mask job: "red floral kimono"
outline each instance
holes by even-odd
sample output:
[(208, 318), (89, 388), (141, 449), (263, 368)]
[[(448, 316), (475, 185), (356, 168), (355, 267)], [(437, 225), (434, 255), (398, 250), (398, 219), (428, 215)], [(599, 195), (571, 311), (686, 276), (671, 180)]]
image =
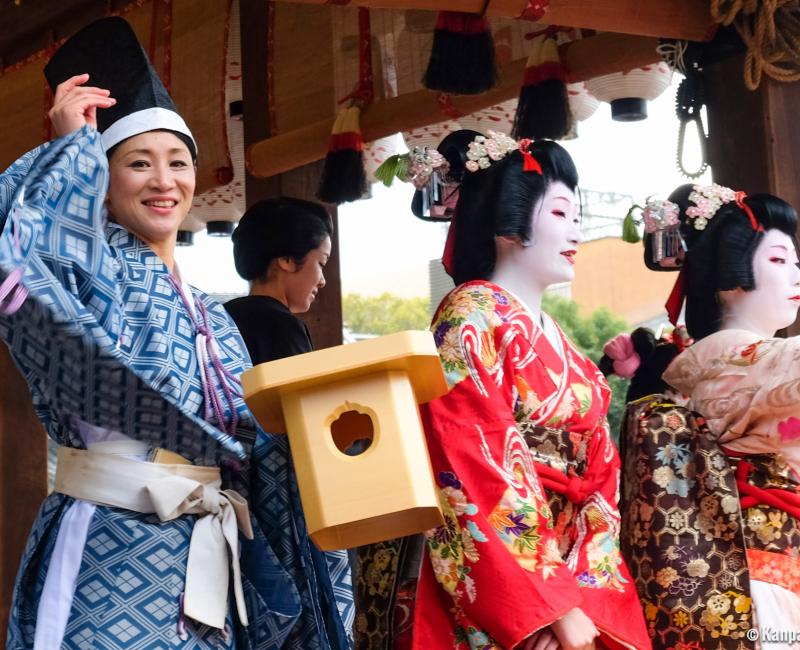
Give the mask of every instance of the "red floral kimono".
[(546, 315), (561, 349), (555, 349), (528, 311), (512, 294), (489, 282), (475, 281), (458, 286), (441, 303), (432, 327), (451, 391), (422, 410), (434, 475), (441, 495), (446, 524), (429, 532), (416, 598), (413, 647), (418, 648), (511, 649), (576, 606), (582, 608), (602, 633), (598, 648), (650, 648), (638, 597), (619, 550), (618, 484), (620, 462), (605, 421), (611, 391), (595, 365), (582, 355)]

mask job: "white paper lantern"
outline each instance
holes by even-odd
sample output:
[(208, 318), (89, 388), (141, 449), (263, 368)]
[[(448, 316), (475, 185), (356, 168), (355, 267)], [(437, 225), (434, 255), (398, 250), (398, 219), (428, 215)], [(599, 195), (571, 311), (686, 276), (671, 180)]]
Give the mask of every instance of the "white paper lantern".
[(516, 108), (517, 100), (513, 99), (484, 109), (458, 119), (460, 128), (474, 130), (485, 135), (489, 130), (497, 131), (509, 134), (513, 123)]
[(625, 72), (611, 74), (594, 78), (585, 82), (587, 89), (600, 100), (611, 104), (612, 118), (619, 121), (635, 121), (647, 118), (646, 101), (655, 99), (671, 84), (672, 70), (664, 63), (657, 63)]
[(459, 130), (461, 127), (459, 123), (451, 120), (446, 121), (409, 131), (404, 131), (402, 135), (406, 145), (410, 151), (414, 147), (425, 147), (436, 148), (443, 138), (450, 133)]
[(584, 121), (593, 115), (599, 106), (600, 102), (586, 87), (585, 83), (581, 82), (567, 85), (568, 100), (571, 113), (575, 121)]
[[(230, 236), (245, 210), (244, 183), (245, 174), (244, 161), (245, 156), (244, 147), (243, 122), (240, 115), (228, 115), (226, 122), (231, 167), (220, 170), (220, 175), (227, 174), (227, 179), (220, 181), (220, 185), (194, 197), (191, 210), (180, 229), (181, 245), (191, 245), (191, 234), (205, 228), (210, 236)], [(224, 98), (228, 107), (242, 98), (241, 79), (241, 51), (239, 21), (233, 18), (229, 25)], [(233, 2), (231, 16), (238, 17), (238, 2)]]

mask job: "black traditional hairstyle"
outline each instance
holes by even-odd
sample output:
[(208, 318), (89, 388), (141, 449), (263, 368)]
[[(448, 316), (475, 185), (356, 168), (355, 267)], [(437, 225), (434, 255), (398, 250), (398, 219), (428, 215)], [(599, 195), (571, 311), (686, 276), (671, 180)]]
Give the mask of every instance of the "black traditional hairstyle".
[(492, 162), (488, 169), (464, 173), (457, 206), (453, 255), (453, 278), (456, 284), (478, 279), (489, 279), (494, 270), (496, 262), (495, 236), (518, 236), (523, 241), (531, 241), (532, 216), (550, 184), (559, 181), (575, 191), (578, 184), (578, 175), (573, 160), (565, 149), (554, 141), (542, 140), (530, 144), (529, 150), (541, 167), (542, 174), (523, 170), (523, 155), (518, 151), (512, 152), (499, 161)]
[(702, 230), (695, 229), (690, 218), (686, 217), (685, 210), (693, 204), (687, 199), (694, 186), (686, 184), (676, 189), (668, 198), (680, 207), (681, 230), (688, 247), (683, 270), (686, 293), (686, 325), (691, 338), (698, 340), (720, 330), (723, 315), (722, 306), (718, 299), (718, 292), (741, 288), (747, 291), (754, 290), (753, 255), (766, 230), (776, 229), (788, 235), (796, 243), (797, 213), (788, 203), (771, 194), (759, 194), (747, 197), (744, 201), (763, 230), (754, 228), (745, 210), (733, 201), (723, 205), (709, 220), (706, 228)]
[(295, 198), (282, 197), (258, 201), (247, 210), (232, 235), (235, 267), (239, 275), (247, 281), (265, 279), (272, 260), (290, 257), (297, 265), (302, 265), (308, 253), (318, 247), (333, 231), (332, 220), (325, 208), (320, 204)]
[[(674, 343), (657, 339), (652, 331), (647, 328), (636, 328), (630, 335), (634, 351), (639, 355), (640, 363), (634, 374), (631, 378), (626, 397), (627, 402), (634, 401), (648, 395), (664, 393), (670, 386), (662, 379), (662, 375), (674, 358), (681, 352)], [(605, 354), (598, 362), (598, 367), (605, 376), (614, 374), (614, 359)]]

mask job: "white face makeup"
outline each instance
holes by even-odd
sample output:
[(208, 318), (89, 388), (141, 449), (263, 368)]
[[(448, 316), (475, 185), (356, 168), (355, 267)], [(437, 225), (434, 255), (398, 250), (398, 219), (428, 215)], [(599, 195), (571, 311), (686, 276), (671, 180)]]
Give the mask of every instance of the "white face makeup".
[(524, 250), (518, 256), (522, 271), (538, 286), (543, 289), (553, 284), (572, 281), (574, 277), (575, 254), (579, 245), (583, 239), (580, 229), (580, 219), (575, 193), (562, 182), (558, 181), (551, 184), (546, 191), (540, 203), (535, 206), (532, 216), (531, 239), (522, 244)]
[(790, 325), (795, 321), (800, 303), (800, 270), (798, 266), (798, 256), (792, 238), (775, 228), (767, 231), (754, 252), (753, 259), (753, 267), (755, 288), (751, 291), (737, 290), (720, 292), (724, 307), (723, 323), (726, 328), (743, 327), (763, 336), (773, 336), (776, 331)]

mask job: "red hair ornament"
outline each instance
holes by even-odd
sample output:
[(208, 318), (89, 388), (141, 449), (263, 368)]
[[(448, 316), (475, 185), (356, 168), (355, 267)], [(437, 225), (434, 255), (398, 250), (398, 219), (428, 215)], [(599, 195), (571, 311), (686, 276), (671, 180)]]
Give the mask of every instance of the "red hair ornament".
[(529, 150), (532, 140), (528, 138), (525, 138), (519, 141), (519, 150), (523, 157), (523, 171), (528, 172), (533, 172), (543, 176), (543, 172), (540, 164)]

